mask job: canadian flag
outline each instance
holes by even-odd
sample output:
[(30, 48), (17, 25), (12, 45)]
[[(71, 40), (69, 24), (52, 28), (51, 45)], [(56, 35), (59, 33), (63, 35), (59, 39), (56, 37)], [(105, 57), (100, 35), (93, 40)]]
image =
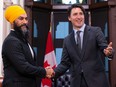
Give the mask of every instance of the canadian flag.
[[(56, 66), (56, 60), (54, 50), (52, 39), (51, 32), (48, 32), (47, 42), (46, 45), (46, 49), (44, 61), (44, 68), (47, 68), (45, 67), (50, 66), (54, 69)], [(41, 87), (52, 87), (52, 83), (51, 79), (45, 78), (43, 79), (42, 80)]]

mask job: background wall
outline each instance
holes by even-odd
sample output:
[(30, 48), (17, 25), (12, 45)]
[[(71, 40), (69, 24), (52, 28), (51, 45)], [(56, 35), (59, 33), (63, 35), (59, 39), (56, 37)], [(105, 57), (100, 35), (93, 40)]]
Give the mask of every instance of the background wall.
[[(1, 0), (0, 3), (0, 13), (1, 11), (0, 15), (1, 19), (0, 17), (0, 52), (1, 54), (1, 50), (3, 39), (3, 32), (2, 34), (3, 30), (3, 0)], [(2, 73), (1, 69), (2, 71), (2, 65), (1, 67), (2, 63), (1, 60), (2, 62), (1, 56), (0, 54), (0, 78), (2, 76), (1, 71)]]

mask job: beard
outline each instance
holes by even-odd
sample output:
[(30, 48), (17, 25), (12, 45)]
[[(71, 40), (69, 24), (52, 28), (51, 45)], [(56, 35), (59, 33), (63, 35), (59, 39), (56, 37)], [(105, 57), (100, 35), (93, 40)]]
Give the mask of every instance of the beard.
[(26, 40), (29, 38), (29, 29), (27, 25), (25, 24), (23, 24), (19, 26), (14, 22), (14, 30), (21, 34)]

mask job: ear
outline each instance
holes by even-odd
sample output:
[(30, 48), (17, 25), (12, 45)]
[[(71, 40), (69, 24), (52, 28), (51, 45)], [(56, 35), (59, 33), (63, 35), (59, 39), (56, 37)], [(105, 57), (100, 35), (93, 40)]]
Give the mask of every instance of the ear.
[(14, 29), (15, 22), (14, 20), (11, 24), (11, 28)]
[(68, 17), (68, 20), (71, 21), (71, 19), (72, 18)]
[(14, 23), (11, 23), (11, 29), (14, 29)]

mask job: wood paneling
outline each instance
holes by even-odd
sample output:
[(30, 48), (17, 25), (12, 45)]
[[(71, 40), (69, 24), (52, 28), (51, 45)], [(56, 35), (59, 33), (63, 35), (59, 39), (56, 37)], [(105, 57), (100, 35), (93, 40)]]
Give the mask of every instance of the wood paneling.
[[(112, 41), (113, 43), (113, 47), (116, 52), (116, 6), (112, 6), (114, 7), (110, 7), (109, 10), (109, 15), (108, 13), (109, 17), (109, 41)], [(111, 87), (116, 87), (116, 53), (115, 51), (114, 58), (111, 62), (110, 60), (110, 64), (109, 68), (110, 70), (109, 69), (110, 73), (110, 79)]]

